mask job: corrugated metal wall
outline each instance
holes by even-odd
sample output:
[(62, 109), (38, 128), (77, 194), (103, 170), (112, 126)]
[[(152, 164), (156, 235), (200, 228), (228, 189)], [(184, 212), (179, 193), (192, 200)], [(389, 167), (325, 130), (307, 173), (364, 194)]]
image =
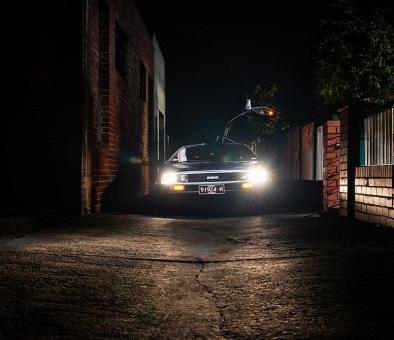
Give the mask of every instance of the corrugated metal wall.
[(363, 135), (364, 151), (364, 165), (387, 165), (393, 163), (393, 117), (394, 108), (389, 109), (365, 118), (363, 127), (364, 131)]

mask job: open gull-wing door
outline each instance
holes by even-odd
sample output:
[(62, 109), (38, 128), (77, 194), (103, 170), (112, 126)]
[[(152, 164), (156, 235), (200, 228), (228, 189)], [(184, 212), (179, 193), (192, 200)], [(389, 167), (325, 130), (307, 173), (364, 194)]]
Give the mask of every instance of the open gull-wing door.
[(265, 106), (252, 107), (249, 98), (246, 104), (246, 111), (239, 114), (226, 123), (222, 138), (222, 142), (229, 141), (233, 141), (249, 145), (253, 144), (260, 136), (260, 131), (259, 127), (270, 119), (275, 116), (275, 111), (272, 109)]

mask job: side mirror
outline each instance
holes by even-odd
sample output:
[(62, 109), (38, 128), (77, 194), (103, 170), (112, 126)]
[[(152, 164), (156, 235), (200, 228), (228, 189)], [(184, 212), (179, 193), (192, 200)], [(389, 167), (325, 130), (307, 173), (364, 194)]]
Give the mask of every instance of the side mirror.
[(178, 158), (175, 157), (171, 159), (171, 163), (177, 163), (178, 162)]

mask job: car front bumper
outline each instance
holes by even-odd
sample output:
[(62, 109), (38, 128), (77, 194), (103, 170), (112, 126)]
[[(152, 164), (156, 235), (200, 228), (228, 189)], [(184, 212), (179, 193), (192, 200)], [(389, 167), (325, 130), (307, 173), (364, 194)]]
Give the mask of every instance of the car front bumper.
[[(167, 185), (157, 184), (156, 188), (158, 193), (176, 195), (182, 195), (186, 194), (199, 196), (203, 197), (214, 196), (216, 197), (239, 193), (240, 194), (250, 195), (261, 194), (267, 191), (269, 187), (268, 183), (263, 184), (256, 184), (248, 182), (235, 182), (230, 183), (222, 182), (212, 183), (200, 183), (196, 184), (192, 183), (179, 183), (171, 185)], [(224, 185), (224, 193), (218, 193), (200, 194), (200, 186), (206, 186), (209, 185)]]

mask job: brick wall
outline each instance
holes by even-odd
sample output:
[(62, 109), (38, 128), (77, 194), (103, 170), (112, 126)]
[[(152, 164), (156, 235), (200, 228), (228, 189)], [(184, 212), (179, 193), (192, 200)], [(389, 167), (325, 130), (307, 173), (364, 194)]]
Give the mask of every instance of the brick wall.
[(338, 146), (340, 142), (340, 120), (330, 120), (325, 122), (323, 126), (324, 146), (323, 175), (323, 203), (325, 209), (339, 209), (339, 190), (340, 168), (340, 150)]
[[(4, 133), (0, 136), (3, 156), (0, 172), (7, 182), (2, 189), (3, 199), (0, 208), (30, 210), (51, 210), (66, 214), (78, 214), (82, 212), (96, 212), (102, 210), (104, 203), (115, 203), (115, 199), (123, 193), (126, 198), (137, 197), (148, 192), (149, 185), (148, 150), (149, 92), (144, 101), (140, 95), (140, 64), (146, 69), (146, 93), (148, 89), (149, 78), (153, 78), (153, 45), (151, 37), (132, 0), (57, 0), (38, 7), (36, 3), (27, 2), (22, 6), (15, 2), (12, 13), (18, 13), (19, 22), (24, 23), (13, 28), (13, 35), (7, 35), (13, 53), (6, 54), (8, 67), (3, 72), (7, 80), (5, 112), (9, 112), (3, 121)], [(116, 28), (118, 24), (127, 42), (123, 50), (126, 62), (122, 76), (117, 69), (115, 55)], [(107, 16), (102, 16), (103, 8), (108, 8)]]
[(385, 166), (375, 166), (357, 167), (355, 171), (356, 175), (355, 182), (355, 217), (358, 219), (373, 223), (375, 223), (390, 226), (394, 226), (393, 191), (393, 165), (387, 165)]
[[(153, 76), (153, 48), (151, 38), (133, 2), (126, 0), (91, 0), (85, 3), (86, 16), (86, 31), (84, 71), (86, 79), (86, 120), (87, 138), (83, 146), (82, 185), (82, 211), (100, 212), (105, 205), (112, 206), (119, 200), (130, 199), (147, 193), (149, 185), (148, 156), (148, 118), (150, 110), (148, 102), (149, 93), (144, 101), (140, 95), (140, 64), (146, 68), (147, 77), (145, 84), (148, 92), (148, 78)], [(126, 38), (125, 49), (125, 66), (123, 74), (117, 69), (115, 60), (116, 48), (115, 44), (116, 24)]]
[(315, 125), (313, 122), (305, 125), (301, 128), (301, 179), (306, 180), (314, 180), (314, 176), (315, 164), (314, 160), (315, 146), (314, 140), (315, 130)]
[(347, 207), (348, 209), (348, 146), (348, 110), (349, 109), (345, 108), (340, 111), (341, 116), (340, 125), (340, 167), (339, 180), (340, 188), (339, 192), (340, 206), (340, 213), (343, 217), (348, 215)]

